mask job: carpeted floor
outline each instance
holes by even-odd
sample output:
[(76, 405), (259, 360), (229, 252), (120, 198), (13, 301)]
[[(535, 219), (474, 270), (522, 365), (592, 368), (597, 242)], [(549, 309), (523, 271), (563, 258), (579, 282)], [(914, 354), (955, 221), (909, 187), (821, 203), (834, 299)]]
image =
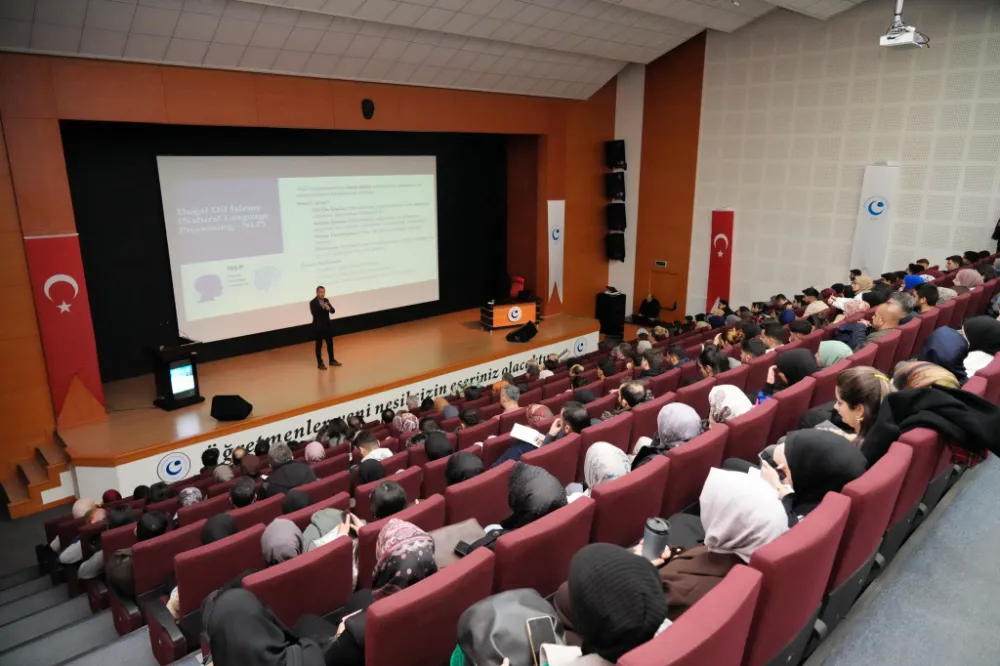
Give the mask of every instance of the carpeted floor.
[(1000, 472), (1000, 461), (991, 456), (957, 492), (950, 506), (939, 506), (945, 511), (936, 522), (927, 524), (927, 533), (904, 562), (894, 562), (886, 574), (891, 574), (898, 563), (902, 565), (870, 603), (844, 625), (839, 637), (829, 637), (835, 643), (824, 662), (809, 661), (809, 666), (855, 666), (869, 664), (883, 666), (995, 666), (1000, 663), (1000, 632), (996, 629), (997, 601), (1000, 597)]
[(34, 546), (44, 541), (44, 522), (59, 516), (70, 515), (72, 506), (67, 504), (30, 516), (14, 520), (4, 517), (0, 521), (0, 543), (5, 544), (0, 550), (0, 577), (7, 575), (37, 564), (34, 550)]

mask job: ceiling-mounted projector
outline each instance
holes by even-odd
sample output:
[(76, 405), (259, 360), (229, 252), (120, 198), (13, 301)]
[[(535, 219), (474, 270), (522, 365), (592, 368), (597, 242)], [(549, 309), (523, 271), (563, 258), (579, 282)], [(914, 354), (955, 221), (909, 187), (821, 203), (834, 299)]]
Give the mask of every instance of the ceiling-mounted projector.
[(906, 49), (929, 47), (930, 38), (913, 27), (904, 24), (902, 18), (904, 0), (896, 0), (894, 20), (886, 34), (880, 37), (879, 46)]

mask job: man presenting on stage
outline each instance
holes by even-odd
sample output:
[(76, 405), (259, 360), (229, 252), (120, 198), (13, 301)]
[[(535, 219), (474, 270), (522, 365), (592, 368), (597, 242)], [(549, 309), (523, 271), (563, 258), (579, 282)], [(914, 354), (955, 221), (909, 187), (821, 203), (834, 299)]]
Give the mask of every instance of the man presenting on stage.
[(327, 367), (323, 362), (321, 353), (323, 340), (325, 339), (330, 366), (341, 366), (342, 364), (335, 359), (333, 353), (333, 337), (330, 316), (335, 313), (335, 309), (325, 297), (325, 289), (322, 285), (316, 288), (316, 297), (310, 303), (310, 308), (313, 320), (313, 326), (315, 337), (315, 347), (318, 369), (326, 371)]

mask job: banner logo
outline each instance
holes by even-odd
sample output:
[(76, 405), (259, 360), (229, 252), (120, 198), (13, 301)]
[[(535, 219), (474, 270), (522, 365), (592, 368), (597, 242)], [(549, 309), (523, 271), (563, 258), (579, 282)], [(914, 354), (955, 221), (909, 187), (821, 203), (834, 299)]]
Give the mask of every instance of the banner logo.
[(865, 205), (868, 214), (873, 218), (877, 218), (883, 215), (888, 210), (888, 202), (883, 197), (875, 196), (868, 199)]
[(514, 306), (508, 312), (508, 319), (512, 322), (516, 322), (520, 320), (522, 316), (522, 312), (520, 307)]
[(574, 349), (578, 357), (579, 356), (585, 354), (587, 350), (587, 340), (582, 337), (576, 340), (574, 347)]
[(173, 452), (163, 457), (159, 462), (157, 466), (157, 474), (160, 480), (166, 483), (170, 483), (185, 478), (189, 472), (191, 468), (190, 458), (185, 454), (180, 452)]
[[(713, 247), (717, 252), (717, 256), (721, 258), (724, 256), (724, 252), (729, 249), (730, 243), (727, 235), (723, 233), (718, 233), (713, 239)], [(724, 241), (725, 245), (724, 249), (720, 250), (719, 251), (717, 241), (721, 239)]]

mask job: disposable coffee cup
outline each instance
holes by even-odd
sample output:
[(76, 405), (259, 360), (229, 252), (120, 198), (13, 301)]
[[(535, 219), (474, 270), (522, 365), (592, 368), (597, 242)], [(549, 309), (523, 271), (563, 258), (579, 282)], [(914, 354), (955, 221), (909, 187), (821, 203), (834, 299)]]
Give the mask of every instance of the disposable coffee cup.
[(668, 545), (670, 530), (670, 526), (669, 521), (659, 517), (647, 518), (643, 537), (642, 556), (648, 560), (652, 561), (660, 558), (663, 552)]

